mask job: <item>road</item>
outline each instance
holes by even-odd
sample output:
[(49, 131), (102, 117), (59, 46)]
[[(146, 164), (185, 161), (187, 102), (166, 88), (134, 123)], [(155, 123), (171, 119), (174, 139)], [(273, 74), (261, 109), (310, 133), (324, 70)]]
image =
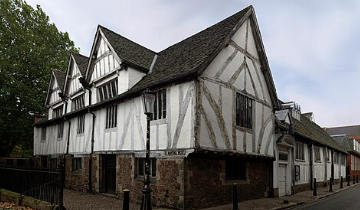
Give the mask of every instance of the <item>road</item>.
[(323, 199), (318, 201), (314, 203), (311, 203), (294, 209), (300, 210), (302, 209), (311, 210), (359, 210), (360, 208), (360, 186), (356, 186), (356, 187), (344, 191), (328, 197), (328, 198)]

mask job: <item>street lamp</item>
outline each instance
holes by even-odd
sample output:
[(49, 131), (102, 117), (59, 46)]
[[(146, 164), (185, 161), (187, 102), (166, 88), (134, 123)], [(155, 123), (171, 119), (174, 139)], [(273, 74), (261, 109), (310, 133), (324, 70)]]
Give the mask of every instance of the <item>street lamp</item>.
[(152, 210), (151, 199), (150, 177), (150, 122), (153, 112), (155, 97), (154, 93), (153, 93), (148, 89), (146, 89), (143, 93), (142, 98), (143, 96), (144, 113), (146, 116), (147, 123), (146, 142), (146, 149), (145, 170), (144, 183), (143, 196), (141, 206), (141, 210)]

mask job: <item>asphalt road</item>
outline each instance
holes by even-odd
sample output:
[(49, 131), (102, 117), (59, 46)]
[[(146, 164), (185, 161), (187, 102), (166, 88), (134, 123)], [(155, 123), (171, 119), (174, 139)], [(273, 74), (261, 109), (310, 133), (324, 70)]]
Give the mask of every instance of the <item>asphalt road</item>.
[(336, 194), (324, 199), (317, 201), (317, 202), (298, 207), (298, 208), (295, 209), (318, 210), (360, 210), (360, 186), (356, 186), (356, 187), (350, 189)]

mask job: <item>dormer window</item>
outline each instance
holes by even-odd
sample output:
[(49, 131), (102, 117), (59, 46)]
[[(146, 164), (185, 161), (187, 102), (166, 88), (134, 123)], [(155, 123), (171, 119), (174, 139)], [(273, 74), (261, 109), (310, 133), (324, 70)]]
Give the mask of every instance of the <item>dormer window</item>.
[(111, 98), (115, 97), (117, 94), (117, 78), (116, 78), (102, 85), (97, 88), (98, 101), (100, 102), (108, 99)]
[(163, 89), (156, 92), (155, 91), (155, 96), (154, 109), (153, 120), (164, 119), (166, 118), (166, 89)]
[(54, 116), (53, 114), (54, 118), (57, 118), (62, 116), (63, 114), (63, 105), (60, 105), (60, 106), (56, 108), (53, 110), (54, 114)]

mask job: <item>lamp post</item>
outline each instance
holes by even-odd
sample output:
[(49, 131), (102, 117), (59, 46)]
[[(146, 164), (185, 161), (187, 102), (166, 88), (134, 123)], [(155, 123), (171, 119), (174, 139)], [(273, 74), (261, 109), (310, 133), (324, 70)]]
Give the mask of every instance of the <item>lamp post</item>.
[(150, 122), (153, 112), (154, 103), (155, 99), (155, 95), (148, 89), (146, 89), (143, 93), (144, 114), (146, 115), (147, 124), (146, 139), (146, 149), (145, 170), (144, 183), (143, 196), (141, 206), (141, 210), (152, 210), (151, 199), (150, 177)]

